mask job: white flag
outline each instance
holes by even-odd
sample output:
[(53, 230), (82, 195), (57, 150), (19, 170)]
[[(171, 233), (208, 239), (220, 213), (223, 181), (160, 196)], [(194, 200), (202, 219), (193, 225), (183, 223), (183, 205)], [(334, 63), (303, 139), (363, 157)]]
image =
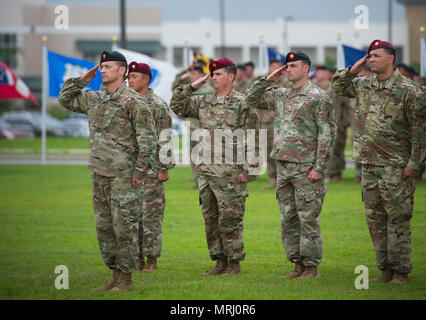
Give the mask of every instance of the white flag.
[(155, 94), (159, 96), (169, 104), (171, 99), (172, 93), (172, 84), (175, 78), (177, 73), (177, 69), (172, 65), (166, 62), (155, 59), (143, 54), (136, 52), (116, 47), (115, 50), (119, 52), (124, 55), (128, 63), (135, 61), (138, 63), (145, 63), (149, 65), (151, 69), (153, 74), (153, 78), (150, 86), (153, 90)]

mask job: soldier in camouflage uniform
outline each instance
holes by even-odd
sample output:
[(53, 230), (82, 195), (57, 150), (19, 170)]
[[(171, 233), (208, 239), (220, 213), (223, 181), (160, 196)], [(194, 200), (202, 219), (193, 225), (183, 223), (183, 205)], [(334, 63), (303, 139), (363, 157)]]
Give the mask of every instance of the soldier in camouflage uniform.
[(100, 64), (103, 84), (100, 91), (81, 91), (96, 75), (97, 66), (81, 77), (68, 79), (64, 84), (59, 95), (59, 101), (62, 106), (72, 111), (88, 114), (91, 148), (89, 168), (92, 172), (93, 190), (93, 201), (98, 241), (104, 262), (113, 272), (113, 278), (102, 287), (94, 290), (128, 291), (133, 287), (131, 273), (138, 269), (138, 244), (139, 200), (143, 190), (142, 180), (148, 177), (156, 177), (159, 170), (159, 161), (155, 152), (158, 138), (154, 126), (151, 110), (134, 90), (127, 88), (124, 82), (127, 65), (124, 56), (117, 52), (103, 52)]
[[(422, 151), (424, 147), (424, 127), (425, 109), (418, 101), (424, 93), (404, 77), (393, 67), (395, 59), (395, 50), (392, 44), (386, 41), (374, 40), (368, 50), (368, 55), (361, 59), (352, 67), (340, 70), (335, 74), (332, 85), (337, 94), (357, 98), (354, 126), (353, 158), (362, 163), (362, 197), (366, 211), (367, 223), (375, 250), (377, 267), (383, 273), (371, 281), (400, 283), (409, 281), (408, 274), (413, 268), (410, 262), (411, 248), (411, 239), (410, 220), (412, 216), (415, 187), (412, 180), (418, 173), (422, 160)], [(376, 76), (358, 77), (358, 73), (367, 62)]]
[[(232, 163), (224, 163), (226, 151), (222, 138), (221, 151), (214, 148), (214, 134), (216, 130), (229, 129), (233, 132), (238, 129), (244, 130), (252, 128), (258, 128), (258, 120), (257, 113), (253, 111), (244, 104), (244, 96), (232, 89), (232, 85), (236, 72), (236, 68), (232, 61), (226, 58), (221, 59), (211, 62), (209, 66), (211, 73), (189, 85), (176, 87), (171, 100), (171, 108), (179, 117), (193, 117), (199, 119), (201, 128), (207, 130), (208, 134), (204, 139), (211, 140), (211, 156), (221, 152), (220, 163), (211, 159), (203, 159), (198, 163), (197, 168), (200, 203), (205, 223), (205, 229), (210, 258), (216, 261), (216, 266), (211, 270), (204, 273), (208, 275), (229, 274), (240, 274), (240, 263), (245, 257), (245, 253), (243, 241), (243, 219), (245, 208), (245, 200), (248, 195), (246, 184), (257, 177), (250, 174), (250, 166), (247, 161), (239, 165), (234, 158)], [(215, 93), (207, 95), (196, 95), (197, 90), (206, 82), (211, 75)], [(238, 145), (234, 136), (230, 151), (234, 152)]]
[(342, 173), (345, 168), (345, 153), (344, 155), (347, 137), (347, 128), (350, 126), (352, 115), (351, 103), (350, 98), (338, 96), (331, 87), (331, 81), (335, 71), (325, 66), (318, 66), (316, 70), (314, 83), (327, 92), (327, 93), (333, 101), (334, 106), (335, 118), (337, 128), (336, 135), (336, 139), (327, 165), (326, 178), (326, 182), (340, 181), (342, 178)]
[[(191, 69), (189, 75), (190, 81), (188, 84), (196, 81), (201, 78), (205, 76), (204, 69), (200, 66), (196, 66)], [(207, 82), (200, 88), (195, 91), (193, 95), (202, 95), (213, 94), (214, 90), (212, 86)], [(187, 118), (184, 120), (189, 120), (190, 124), (190, 135), (191, 137), (194, 131), (200, 128), (200, 124), (198, 118)], [(195, 184), (192, 189), (198, 189), (198, 177), (195, 163), (190, 158), (190, 163), (194, 180), (195, 180)], [(190, 152), (192, 153), (193, 148), (197, 145), (197, 141), (190, 140)]]
[[(278, 171), (276, 191), (281, 215), (282, 241), (290, 262), (295, 263), (294, 271), (282, 278), (288, 279), (307, 279), (318, 277), (318, 267), (322, 258), (322, 237), (320, 231), (319, 216), (326, 191), (324, 178), (326, 170), (326, 165), (335, 137), (335, 130), (332, 101), (325, 91), (318, 87), (308, 80), (308, 75), (311, 63), (309, 57), (302, 52), (290, 52), (286, 58), (286, 64), (268, 76), (254, 82), (248, 90), (246, 99), (248, 106), (275, 111), (275, 132), (274, 146), (271, 156), (277, 160)], [(279, 78), (282, 72), (287, 69), (287, 78), (293, 83), (292, 88), (269, 88), (271, 82)]]
[[(259, 110), (260, 120), (261, 124), (261, 128), (267, 130), (267, 172), (270, 179), (270, 184), (261, 188), (262, 189), (276, 189), (277, 169), (277, 163), (275, 159), (271, 157), (271, 153), (273, 148), (274, 142), (274, 112), (269, 110)], [(291, 88), (291, 83), (286, 76), (284, 71), (282, 75), (276, 80), (271, 83), (269, 87), (272, 88)], [(279, 60), (275, 59), (271, 59), (269, 62), (269, 74), (282, 67), (283, 63)]]
[[(193, 82), (205, 76), (205, 74), (202, 66), (194, 65), (187, 68), (176, 76), (175, 80), (171, 89), (175, 90), (179, 86), (184, 85), (188, 85)], [(199, 120), (195, 118), (184, 118), (185, 121), (189, 121), (190, 127), (190, 137), (192, 134), (195, 130), (200, 128)], [(195, 92), (199, 95), (210, 94), (214, 92), (214, 91), (210, 84), (208, 82)], [(194, 162), (190, 158), (190, 163), (192, 171), (193, 178), (195, 182), (193, 189), (198, 189), (198, 179), (196, 171)], [(197, 142), (190, 140), (190, 153), (197, 144)]]
[[(154, 271), (158, 269), (157, 264), (157, 258), (161, 255), (162, 241), (162, 223), (164, 216), (164, 211), (166, 202), (164, 186), (163, 182), (169, 180), (168, 170), (175, 167), (171, 160), (170, 162), (162, 162), (160, 172), (157, 179), (144, 179), (143, 183), (145, 191), (141, 217), (139, 224), (139, 269), (145, 271)], [(141, 94), (145, 101), (151, 109), (153, 115), (158, 137), (160, 137), (162, 130), (172, 129), (172, 121), (167, 103), (154, 93), (152, 89), (148, 87), (152, 78), (152, 71), (148, 64), (132, 62), (129, 65), (128, 77), (129, 87)], [(158, 143), (158, 154), (160, 149), (167, 141), (162, 141)], [(144, 257), (148, 257), (145, 265)]]
[(237, 67), (237, 72), (236, 77), (233, 83), (233, 86), (234, 90), (243, 94), (244, 94), (246, 90), (249, 86), (251, 82), (247, 79), (246, 74), (245, 72), (246, 68), (244, 64), (238, 64)]

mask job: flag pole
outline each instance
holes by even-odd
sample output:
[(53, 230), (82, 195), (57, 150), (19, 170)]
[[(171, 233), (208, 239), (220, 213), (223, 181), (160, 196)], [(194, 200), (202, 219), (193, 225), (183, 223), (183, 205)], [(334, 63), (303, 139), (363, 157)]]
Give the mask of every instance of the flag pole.
[(47, 61), (47, 36), (43, 35), (42, 38), (42, 106), (41, 129), (42, 151), (41, 160), (42, 164), (46, 164), (46, 117), (47, 101), (48, 73), (47, 68), (48, 70)]
[(114, 35), (113, 37), (112, 35), (112, 44), (111, 49), (112, 51), (116, 51), (118, 47), (117, 43), (118, 41), (118, 36)]
[(420, 29), (420, 34), (421, 32), (420, 39), (420, 51), (421, 49), (420, 56), (420, 76), (423, 77), (426, 75), (426, 46), (424, 38), (424, 33), (425, 29), (424, 26), (421, 26)]
[(185, 70), (188, 66), (189, 60), (189, 55), (188, 57), (189, 52), (188, 47), (189, 40), (186, 36), (184, 39), (183, 57), (183, 67)]
[(345, 68), (344, 58), (342, 45), (341, 40), (341, 34), (342, 34), (340, 30), (338, 30), (337, 33), (337, 52), (336, 67), (338, 69)]
[(259, 53), (258, 60), (259, 58), (258, 65), (259, 63), (260, 74), (262, 74), (266, 73), (265, 62), (263, 46), (263, 33), (260, 33), (259, 36)]

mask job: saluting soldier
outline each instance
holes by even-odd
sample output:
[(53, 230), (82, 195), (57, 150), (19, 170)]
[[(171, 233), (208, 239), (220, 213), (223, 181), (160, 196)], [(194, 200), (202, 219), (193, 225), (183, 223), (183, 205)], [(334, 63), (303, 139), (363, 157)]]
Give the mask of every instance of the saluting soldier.
[[(354, 129), (353, 158), (362, 164), (362, 197), (365, 207), (368, 226), (376, 254), (376, 265), (382, 273), (371, 281), (379, 281), (401, 283), (409, 281), (408, 274), (413, 269), (410, 261), (411, 251), (411, 235), (410, 222), (412, 215), (415, 189), (412, 179), (418, 174), (423, 160), (422, 151), (424, 147), (424, 129), (425, 109), (419, 102), (424, 93), (420, 88), (402, 76), (394, 66), (396, 55), (394, 45), (388, 41), (374, 40), (368, 48), (368, 54), (351, 67), (337, 71), (333, 80), (333, 89), (340, 95), (356, 98)], [(367, 63), (375, 76), (358, 77), (358, 73), (363, 69)]]
[[(198, 182), (200, 202), (205, 223), (205, 229), (210, 258), (216, 262), (216, 266), (203, 274), (210, 275), (235, 275), (241, 272), (240, 263), (245, 257), (245, 253), (243, 241), (243, 218), (245, 210), (245, 200), (248, 195), (246, 184), (257, 177), (249, 173), (250, 165), (247, 161), (243, 164), (234, 163), (225, 163), (225, 144), (221, 143), (221, 163), (202, 159), (197, 166)], [(221, 58), (209, 64), (210, 73), (186, 86), (180, 86), (176, 88), (171, 100), (171, 108), (179, 117), (193, 117), (199, 119), (201, 128), (208, 130), (212, 142), (214, 140), (215, 129), (229, 130), (233, 131), (240, 129), (244, 131), (251, 128), (258, 129), (258, 118), (256, 112), (246, 106), (244, 102), (244, 96), (233, 89), (232, 85), (236, 72), (236, 66), (230, 59)], [(211, 94), (197, 95), (196, 93), (207, 81), (210, 76), (215, 92)], [(216, 154), (218, 150), (214, 150), (215, 143), (211, 142), (212, 155)], [(236, 150), (238, 144), (232, 142), (232, 153)]]
[[(322, 239), (320, 228), (319, 217), (326, 191), (325, 180), (326, 165), (335, 137), (334, 111), (332, 101), (325, 91), (312, 83), (308, 78), (311, 62), (309, 58), (305, 53), (298, 51), (289, 53), (286, 57), (286, 64), (268, 75), (254, 82), (247, 91), (246, 101), (249, 106), (261, 109), (271, 110), (275, 112), (275, 123), (274, 146), (270, 157), (277, 159), (277, 179), (276, 192), (281, 214), (282, 240), (289, 261), (295, 264), (294, 271), (282, 277), (286, 279), (308, 279), (318, 277), (318, 266), (321, 262), (322, 256)], [(292, 84), (291, 88), (271, 88), (270, 83), (279, 79), (285, 69)]]
[(126, 58), (118, 52), (102, 52), (100, 64), (103, 85), (99, 91), (82, 90), (95, 76), (98, 65), (81, 77), (68, 79), (64, 84), (59, 95), (59, 101), (62, 106), (72, 111), (88, 114), (91, 150), (88, 169), (92, 171), (93, 191), (93, 201), (97, 235), (101, 253), (105, 263), (113, 272), (112, 280), (96, 290), (127, 291), (133, 288), (131, 273), (138, 269), (138, 238), (140, 197), (143, 193), (142, 181), (148, 176), (156, 176), (160, 170), (160, 163), (156, 153), (158, 137), (154, 125), (152, 113), (149, 107), (133, 89), (128, 88), (124, 82), (127, 69)]

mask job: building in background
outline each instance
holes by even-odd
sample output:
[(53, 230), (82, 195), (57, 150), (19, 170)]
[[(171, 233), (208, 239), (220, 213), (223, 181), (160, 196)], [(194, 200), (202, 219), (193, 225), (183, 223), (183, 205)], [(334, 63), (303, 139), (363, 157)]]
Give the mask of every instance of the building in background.
[(409, 54), (408, 63), (419, 63), (420, 59), (420, 27), (422, 26), (426, 28), (426, 0), (398, 0), (401, 4), (405, 5), (405, 9), (407, 28), (408, 48)]
[[(0, 3), (2, 7), (0, 11), (0, 47), (5, 48), (20, 48), (15, 55), (9, 57), (7, 62), (33, 91), (41, 92), (41, 35), (48, 35), (48, 49), (55, 52), (65, 55), (97, 62), (103, 50), (111, 50), (112, 37), (120, 35), (120, 28), (119, 11), (117, 6), (91, 6), (67, 5), (69, 12), (69, 29), (58, 30), (55, 26), (55, 19), (60, 15), (55, 12), (55, 6), (46, 5), (45, 0), (14, 0)], [(126, 9), (127, 31), (127, 48), (150, 56), (164, 61), (166, 48), (162, 45), (161, 40), (162, 8), (156, 7), (137, 6)]]
[[(45, 0), (13, 0), (0, 2), (0, 47), (5, 48), (20, 48), (18, 52), (14, 54), (6, 61), (37, 95), (41, 87), (41, 38), (45, 33), (48, 37), (48, 49), (64, 55), (90, 60), (96, 62), (103, 50), (111, 50), (112, 36), (120, 36), (119, 1), (116, 6), (67, 4), (69, 11), (69, 30), (59, 30), (55, 28), (55, 19), (58, 15), (55, 11), (55, 5), (48, 5)], [(356, 30), (354, 21), (340, 22), (304, 22), (285, 19), (278, 19), (271, 21), (226, 21), (226, 55), (236, 62), (245, 62), (251, 60), (258, 64), (259, 58), (259, 33), (263, 34), (264, 45), (285, 54), (289, 50), (302, 50), (309, 54), (313, 62), (323, 64), (336, 62), (337, 50), (337, 30), (341, 31), (342, 43), (361, 49), (366, 49), (373, 39), (386, 39), (388, 35), (388, 23), (370, 23), (368, 29)], [(184, 39), (187, 38), (189, 47), (210, 57), (217, 57), (221, 56), (220, 27), (219, 22), (208, 18), (201, 18), (197, 21), (163, 21), (162, 8), (158, 6), (128, 5), (126, 12), (127, 22), (127, 48), (171, 63), (177, 67), (182, 67), (183, 57)], [(393, 42), (397, 49), (397, 60), (408, 64), (418, 56), (418, 38), (411, 37), (421, 20), (425, 18), (426, 14), (420, 17), (414, 16), (424, 9), (424, 1), (401, 1), (407, 5), (407, 21), (415, 21), (416, 25), (412, 27), (412, 22), (394, 23), (392, 28)], [(418, 8), (414, 2), (421, 2)]]
[[(324, 64), (327, 59), (336, 60), (337, 52), (337, 30), (341, 31), (342, 43), (361, 49), (367, 49), (371, 42), (376, 39), (386, 39), (388, 35), (388, 23), (370, 23), (368, 29), (356, 30), (353, 20), (345, 23), (333, 22), (315, 23), (291, 21), (286, 22), (283, 18), (268, 22), (246, 22), (230, 21), (226, 22), (226, 52), (228, 57), (236, 62), (245, 62), (251, 60), (257, 64), (259, 56), (259, 34), (263, 34), (263, 40), (266, 46), (285, 54), (287, 53), (287, 47), (291, 50), (302, 50), (308, 54), (314, 63)], [(162, 27), (162, 43), (167, 47), (166, 54), (167, 60), (178, 67), (182, 65), (182, 58), (185, 37), (189, 40), (189, 47), (211, 57), (219, 57), (221, 53), (220, 38), (220, 29), (219, 22), (206, 18), (202, 18), (198, 22), (178, 21), (164, 21)], [(394, 23), (392, 28), (393, 40), (397, 50), (398, 61), (408, 63), (408, 52), (407, 27), (405, 23)]]

